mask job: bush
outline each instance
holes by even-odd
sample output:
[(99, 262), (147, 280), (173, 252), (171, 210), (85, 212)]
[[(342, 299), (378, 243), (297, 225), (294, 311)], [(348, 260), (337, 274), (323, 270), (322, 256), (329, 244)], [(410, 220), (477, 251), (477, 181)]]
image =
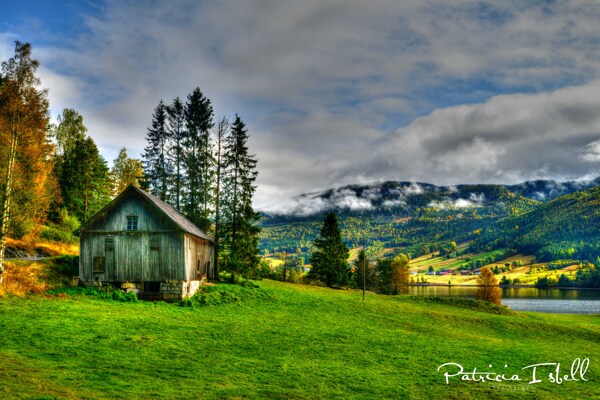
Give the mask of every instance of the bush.
[(76, 243), (77, 239), (71, 231), (67, 231), (55, 225), (48, 225), (42, 227), (40, 234), (40, 238), (48, 241), (68, 243)]
[(75, 286), (73, 287), (64, 287), (48, 290), (47, 294), (58, 296), (64, 295), (65, 294), (70, 296), (77, 295), (82, 295), (94, 297), (100, 299), (108, 299), (123, 302), (138, 302), (138, 298), (134, 292), (125, 292), (120, 289), (117, 289), (111, 286), (105, 286), (100, 288), (94, 287), (89, 287)]
[(74, 275), (78, 275), (79, 271), (79, 256), (71, 255), (63, 255), (51, 258), (50, 269), (57, 274), (62, 275), (66, 277), (70, 277)]
[(230, 284), (223, 284), (212, 286), (205, 286), (192, 297), (183, 300), (178, 304), (183, 307), (206, 306), (210, 306), (226, 304), (235, 304), (250, 300), (269, 300), (273, 299), (271, 293), (261, 288), (252, 282), (245, 280), (240, 285)]

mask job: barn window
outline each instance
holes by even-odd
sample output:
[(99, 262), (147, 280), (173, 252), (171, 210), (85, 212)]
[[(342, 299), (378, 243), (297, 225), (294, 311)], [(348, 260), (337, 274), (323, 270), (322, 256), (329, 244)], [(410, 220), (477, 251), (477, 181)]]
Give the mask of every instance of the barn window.
[(106, 237), (105, 238), (105, 251), (114, 251), (115, 247), (115, 237), (113, 236), (108, 236)]
[(127, 216), (127, 231), (137, 231), (138, 229), (138, 216)]
[(100, 256), (98, 257), (94, 257), (94, 272), (97, 273), (101, 273), (105, 272), (105, 258), (104, 256)]
[(160, 244), (159, 237), (157, 236), (151, 236), (150, 239), (150, 249), (153, 250), (159, 250), (160, 248)]

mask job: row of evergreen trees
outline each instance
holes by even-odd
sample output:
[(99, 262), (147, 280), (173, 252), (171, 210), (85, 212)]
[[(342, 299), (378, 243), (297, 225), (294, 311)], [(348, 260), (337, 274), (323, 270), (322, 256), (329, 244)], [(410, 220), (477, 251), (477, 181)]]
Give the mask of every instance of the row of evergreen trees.
[(152, 194), (175, 207), (199, 227), (214, 236), (217, 250), (215, 272), (218, 277), (220, 267), (230, 272), (233, 281), (236, 273), (245, 274), (258, 267), (258, 235), (260, 230), (257, 224), (259, 216), (253, 209), (252, 203), (257, 175), (257, 160), (248, 150), (248, 134), (245, 124), (237, 114), (232, 124), (226, 117), (216, 123), (212, 103), (197, 87), (188, 97), (184, 104), (178, 97), (168, 106), (161, 100), (153, 113), (151, 125), (147, 132), (147, 146), (144, 151), (143, 158), (146, 186)]

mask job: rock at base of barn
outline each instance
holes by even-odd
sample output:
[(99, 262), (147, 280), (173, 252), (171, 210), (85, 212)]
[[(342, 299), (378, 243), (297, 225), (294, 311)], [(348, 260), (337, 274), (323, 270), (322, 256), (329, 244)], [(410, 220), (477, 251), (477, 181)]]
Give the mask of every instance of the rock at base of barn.
[[(207, 280), (203, 279), (204, 280), (182, 281), (152, 282), (126, 282), (115, 285), (127, 292), (134, 292), (139, 300), (160, 301), (178, 301), (193, 296)], [(99, 281), (93, 281), (91, 282), (86, 282), (85, 285), (95, 287), (100, 287), (108, 285)]]

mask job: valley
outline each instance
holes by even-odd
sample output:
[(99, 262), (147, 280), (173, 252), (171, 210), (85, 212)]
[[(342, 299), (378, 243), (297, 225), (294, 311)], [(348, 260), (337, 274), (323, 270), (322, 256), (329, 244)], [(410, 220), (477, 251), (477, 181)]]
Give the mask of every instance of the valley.
[[(306, 272), (309, 267), (312, 243), (317, 236), (324, 213), (331, 210), (338, 214), (343, 238), (350, 248), (350, 262), (354, 260), (364, 245), (371, 263), (403, 253), (410, 255), (411, 282), (418, 284), (475, 284), (477, 269), (486, 266), (492, 267), (502, 285), (533, 285), (539, 282), (556, 287), (559, 283), (569, 285), (584, 271), (591, 271), (600, 254), (600, 190), (596, 180), (585, 182), (534, 181), (516, 185), (459, 185), (450, 187), (411, 182), (387, 182), (368, 185), (354, 185), (296, 197), (296, 207), (287, 214), (264, 214), (260, 247), (273, 269), (282, 268), (284, 258), (287, 265)], [(318, 209), (315, 205), (323, 207), (320, 212), (310, 213), (306, 211)], [(596, 276), (593, 285), (600, 285)]]

